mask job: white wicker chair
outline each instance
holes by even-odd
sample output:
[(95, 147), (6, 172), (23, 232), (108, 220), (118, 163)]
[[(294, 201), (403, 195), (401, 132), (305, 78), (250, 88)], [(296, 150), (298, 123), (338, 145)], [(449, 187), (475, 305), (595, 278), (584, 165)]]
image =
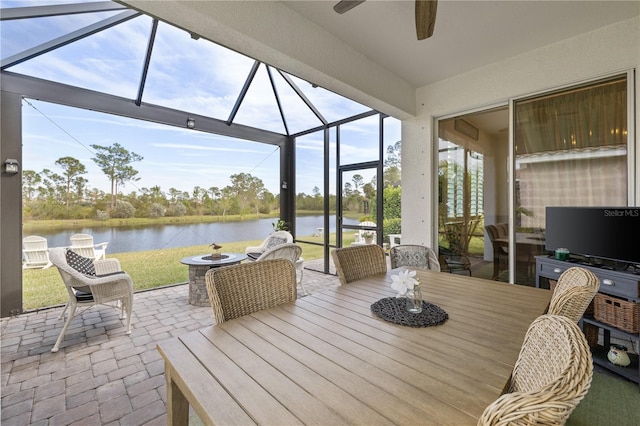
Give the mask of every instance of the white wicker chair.
[(302, 280), (304, 271), (303, 266), (303, 258), (301, 257), (302, 249), (300, 246), (293, 243), (284, 243), (271, 248), (261, 254), (256, 261), (261, 261), (269, 259), (275, 259), (282, 258), (290, 260), (296, 269), (296, 281), (301, 287), (304, 293), (308, 294), (305, 288)]
[(259, 255), (267, 250), (280, 244), (289, 243), (293, 243), (293, 238), (292, 234), (287, 231), (277, 231), (268, 236), (260, 245), (256, 246), (248, 246), (245, 250), (245, 254)]
[(130, 276), (121, 270), (119, 261), (114, 258), (93, 261), (96, 275), (91, 277), (75, 269), (67, 263), (66, 248), (51, 248), (50, 253), (50, 260), (58, 269), (69, 295), (69, 300), (58, 319), (62, 318), (69, 308), (68, 316), (57, 340), (51, 351), (57, 352), (70, 323), (75, 316), (78, 307), (85, 307), (89, 308), (99, 304), (108, 304), (112, 302), (118, 302), (121, 313), (121, 319), (127, 319), (126, 325), (127, 329), (125, 334), (131, 334), (131, 317), (133, 301), (133, 285)]
[(478, 425), (563, 425), (571, 413), (586, 394), (591, 384), (593, 369), (591, 353), (585, 337), (576, 323), (566, 316), (546, 314), (539, 317), (531, 324), (527, 332), (510, 380), (506, 388), (507, 392), (487, 407), (479, 420)]

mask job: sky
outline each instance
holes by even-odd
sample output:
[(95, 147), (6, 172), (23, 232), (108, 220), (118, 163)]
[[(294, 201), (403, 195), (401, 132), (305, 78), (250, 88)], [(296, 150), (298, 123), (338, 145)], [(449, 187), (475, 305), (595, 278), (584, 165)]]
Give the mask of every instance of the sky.
[[(57, 159), (68, 155), (78, 159), (89, 171), (83, 177), (89, 180), (89, 187), (109, 192), (110, 182), (91, 159), (96, 155), (91, 145), (109, 146), (117, 142), (128, 150), (142, 156), (144, 160), (131, 164), (138, 172), (139, 181), (126, 183), (121, 190), (125, 193), (159, 185), (165, 193), (171, 188), (191, 192), (196, 185), (205, 188), (228, 186), (232, 174), (249, 173), (262, 179), (267, 189), (274, 193), (279, 191), (279, 149), (272, 145), (246, 141), (196, 131), (68, 107), (26, 98), (23, 102), (23, 169), (39, 172), (48, 169), (60, 174), (63, 170), (54, 164)], [(202, 39), (193, 40), (188, 33), (160, 22), (143, 95), (145, 102), (226, 120), (254, 63), (252, 59)], [(132, 99), (136, 97), (151, 26), (151, 18), (139, 17), (17, 65), (7, 70)], [(0, 27), (2, 34), (1, 54), (3, 59), (46, 41), (119, 13), (110, 12), (1, 22)], [(281, 133), (285, 133), (264, 63), (254, 79), (234, 122)], [(341, 157), (351, 163), (377, 159), (378, 118), (369, 118), (343, 127), (341, 135)], [(322, 181), (322, 132), (298, 139), (296, 147), (297, 192), (311, 193)], [(369, 111), (367, 107), (290, 76), (329, 122)], [(321, 124), (275, 69), (271, 71), (282, 104), (290, 133), (295, 133)], [(385, 144), (393, 144), (400, 139), (400, 122), (389, 117), (385, 122)], [(2, 0), (2, 8), (45, 3)]]

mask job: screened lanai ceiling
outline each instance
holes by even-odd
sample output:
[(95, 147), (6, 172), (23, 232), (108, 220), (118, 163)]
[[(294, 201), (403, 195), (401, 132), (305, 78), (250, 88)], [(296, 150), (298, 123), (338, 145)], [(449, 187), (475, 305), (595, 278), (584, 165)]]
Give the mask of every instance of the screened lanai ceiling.
[(200, 37), (110, 1), (65, 1), (49, 0), (27, 1), (3, 1), (0, 13), (1, 51), (1, 68), (3, 73), (14, 73), (124, 98), (138, 104), (155, 105), (224, 121), (229, 125), (238, 124), (286, 135), (292, 135), (366, 112), (369, 108)]

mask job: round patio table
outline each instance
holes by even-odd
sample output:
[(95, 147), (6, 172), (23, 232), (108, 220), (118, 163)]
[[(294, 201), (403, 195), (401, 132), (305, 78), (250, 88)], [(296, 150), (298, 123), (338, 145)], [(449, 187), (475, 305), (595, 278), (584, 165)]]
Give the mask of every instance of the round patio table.
[(210, 306), (210, 303), (206, 287), (205, 276), (208, 269), (237, 264), (248, 258), (246, 254), (236, 253), (221, 253), (221, 258), (211, 258), (211, 253), (187, 257), (182, 259), (181, 263), (189, 266), (189, 304), (197, 306)]

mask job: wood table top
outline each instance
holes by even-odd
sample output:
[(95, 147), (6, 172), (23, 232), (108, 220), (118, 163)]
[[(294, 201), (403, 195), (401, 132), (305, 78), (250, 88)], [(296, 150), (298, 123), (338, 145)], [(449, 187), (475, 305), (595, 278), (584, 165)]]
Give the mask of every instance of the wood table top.
[(502, 283), (459, 275), (419, 270), (423, 299), (439, 306), (448, 313), (449, 319), (441, 325), (418, 328), (404, 326), (380, 320), (370, 310), (371, 304), (382, 298), (396, 296), (390, 287), (391, 279), (398, 269), (336, 288), (304, 297), (293, 302), (189, 333), (157, 345), (166, 363), (169, 423), (179, 424), (188, 419), (188, 403), (206, 424), (408, 424), (475, 424), (486, 407), (498, 397), (510, 375), (529, 324), (546, 310), (551, 294), (548, 290)]

